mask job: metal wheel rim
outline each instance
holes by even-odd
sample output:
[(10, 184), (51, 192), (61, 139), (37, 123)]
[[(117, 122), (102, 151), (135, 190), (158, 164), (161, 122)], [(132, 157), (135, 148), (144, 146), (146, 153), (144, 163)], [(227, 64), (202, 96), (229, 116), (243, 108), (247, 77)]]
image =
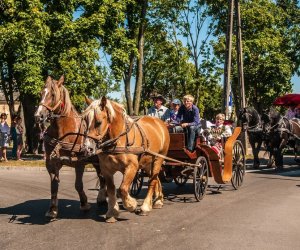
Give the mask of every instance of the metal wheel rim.
[(242, 184), (244, 179), (245, 171), (245, 152), (241, 142), (240, 141), (236, 141), (234, 144), (233, 149), (232, 169), (232, 175), (231, 182), (234, 189), (238, 189)]
[(130, 194), (133, 196), (137, 196), (140, 192), (142, 188), (143, 184), (144, 177), (141, 171), (138, 171), (133, 181), (132, 182), (130, 189)]
[(201, 201), (204, 197), (206, 193), (206, 191), (208, 184), (208, 165), (206, 160), (205, 157), (199, 157), (196, 162), (197, 165), (202, 165), (202, 167), (195, 167), (194, 170), (194, 176), (193, 180), (194, 186), (194, 194), (197, 201)]

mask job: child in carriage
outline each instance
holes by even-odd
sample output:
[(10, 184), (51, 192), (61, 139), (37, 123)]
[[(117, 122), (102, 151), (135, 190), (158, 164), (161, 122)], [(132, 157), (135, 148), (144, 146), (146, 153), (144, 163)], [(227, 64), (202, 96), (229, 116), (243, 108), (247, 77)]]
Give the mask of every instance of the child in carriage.
[(210, 132), (210, 134), (208, 136), (208, 140), (210, 144), (212, 149), (218, 154), (219, 158), (223, 158), (221, 154), (223, 150), (223, 145), (228, 137), (232, 135), (232, 130), (230, 126), (231, 125), (226, 125), (224, 124), (225, 120), (225, 115), (221, 113), (220, 113), (216, 115), (216, 121), (215, 125), (211, 127)]
[(181, 101), (178, 99), (176, 99), (172, 100), (170, 107), (171, 105), (170, 117), (166, 120), (168, 129), (170, 133), (176, 133), (176, 126), (180, 125), (180, 124), (176, 119), (177, 114), (181, 105)]

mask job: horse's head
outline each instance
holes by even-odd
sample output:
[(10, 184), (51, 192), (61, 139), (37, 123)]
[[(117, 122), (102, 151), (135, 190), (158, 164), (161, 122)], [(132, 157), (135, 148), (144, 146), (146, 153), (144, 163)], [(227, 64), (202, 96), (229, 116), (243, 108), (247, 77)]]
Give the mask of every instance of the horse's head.
[(240, 121), (242, 128), (243, 131), (246, 131), (248, 129), (250, 120), (251, 120), (251, 114), (249, 113), (247, 108), (243, 108), (239, 110), (238, 116), (238, 120)]
[(244, 131), (249, 129), (258, 128), (260, 125), (260, 117), (258, 113), (254, 108), (250, 107), (247, 107), (239, 110), (238, 119), (241, 123), (242, 129)]
[(268, 142), (269, 146), (272, 150), (276, 152), (279, 150), (281, 150), (287, 145), (289, 137), (289, 121), (281, 116), (280, 113), (273, 109), (271, 109), (269, 113), (270, 125), (269, 124), (270, 127), (268, 132), (269, 136), (269, 140)]
[(54, 80), (51, 76), (47, 76), (49, 77), (46, 79), (44, 87), (41, 92), (41, 100), (38, 107), (36, 112), (35, 113), (36, 122), (45, 120), (49, 115), (51, 113), (57, 113), (61, 111), (64, 107), (63, 97), (64, 99), (63, 91), (61, 91), (62, 86), (64, 82), (64, 76), (61, 76), (59, 80), (58, 81)]
[(276, 127), (281, 119), (282, 118), (279, 112), (272, 108), (269, 112), (270, 124), (272, 127)]
[(95, 142), (102, 142), (107, 134), (114, 115), (112, 106), (110, 102), (106, 97), (103, 97), (99, 100), (92, 101), (88, 107), (84, 112), (82, 116), (86, 123), (87, 129), (86, 133), (87, 137), (85, 143), (86, 148), (90, 151), (95, 151)]

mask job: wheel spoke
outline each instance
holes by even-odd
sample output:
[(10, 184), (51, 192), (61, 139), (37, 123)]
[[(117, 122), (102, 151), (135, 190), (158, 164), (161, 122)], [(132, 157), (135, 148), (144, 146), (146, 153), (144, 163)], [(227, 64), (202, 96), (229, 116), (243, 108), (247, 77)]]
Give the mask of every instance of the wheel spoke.
[(197, 201), (200, 201), (205, 195), (208, 182), (208, 165), (206, 159), (203, 157), (201, 156), (197, 158), (196, 164), (200, 166), (199, 167), (195, 167), (194, 172), (194, 194)]
[(245, 172), (245, 156), (244, 152), (243, 147), (240, 141), (236, 141), (233, 147), (233, 151), (232, 168), (232, 177), (231, 181), (232, 185), (235, 189), (237, 189), (242, 185)]

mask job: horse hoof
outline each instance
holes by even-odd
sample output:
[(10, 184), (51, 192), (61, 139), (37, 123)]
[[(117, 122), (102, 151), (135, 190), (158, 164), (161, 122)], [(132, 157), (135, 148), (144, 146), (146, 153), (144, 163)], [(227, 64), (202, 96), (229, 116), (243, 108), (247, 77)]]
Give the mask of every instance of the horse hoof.
[(101, 206), (106, 207), (108, 206), (108, 202), (105, 200), (101, 201), (97, 201), (97, 206), (99, 207), (103, 207)]
[(161, 209), (163, 206), (163, 204), (159, 203), (154, 203), (152, 207), (154, 209)]
[(81, 204), (80, 207), (80, 211), (89, 211), (91, 207), (92, 206), (88, 203), (82, 206)]
[(113, 217), (109, 217), (108, 219), (107, 217), (105, 222), (108, 223), (113, 223), (117, 222), (117, 219)]
[(148, 216), (149, 215), (149, 211), (137, 210), (136, 213), (137, 215), (142, 216)]
[(45, 215), (45, 216), (48, 221), (52, 221), (56, 219), (58, 214), (58, 212), (56, 211), (47, 211)]

